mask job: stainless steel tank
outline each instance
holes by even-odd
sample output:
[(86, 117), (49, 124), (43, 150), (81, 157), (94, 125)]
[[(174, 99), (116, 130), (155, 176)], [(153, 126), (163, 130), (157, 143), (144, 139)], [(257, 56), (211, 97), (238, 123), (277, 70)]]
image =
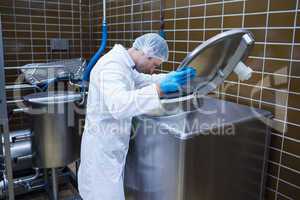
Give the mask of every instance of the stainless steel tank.
[(202, 108), (169, 116), (141, 116), (136, 118), (136, 133), (131, 141), (126, 163), (125, 180), (127, 191), (133, 200), (218, 200), (222, 199), (241, 200), (255, 200), (263, 199), (266, 166), (268, 154), (267, 148), (270, 136), (268, 126), (264, 123), (271, 116), (269, 112), (211, 98), (204, 98)]
[(267, 125), (262, 120), (271, 116), (268, 112), (210, 98), (203, 96), (214, 90), (224, 82), (232, 72), (236, 73), (241, 81), (251, 78), (252, 70), (243, 63), (254, 44), (253, 35), (248, 31), (241, 28), (220, 33), (199, 45), (183, 60), (179, 67), (190, 66), (197, 70), (197, 76), (187, 84), (178, 92), (164, 95), (161, 100), (162, 107), (134, 120), (136, 127), (130, 145), (126, 165), (125, 180), (129, 195), (132, 194), (132, 200), (212, 200), (229, 199), (233, 200), (248, 199), (263, 199), (264, 175), (266, 167), (267, 146), (269, 134)]
[(29, 95), (24, 98), (29, 108), (28, 114), (29, 114), (32, 120), (32, 131), (33, 135), (32, 142), (33, 162), (36, 167), (45, 168), (53, 168), (65, 166), (79, 158), (80, 152), (80, 136), (75, 125), (76, 106), (75, 102), (81, 100), (81, 95), (71, 92), (46, 92), (44, 93), (38, 93)]

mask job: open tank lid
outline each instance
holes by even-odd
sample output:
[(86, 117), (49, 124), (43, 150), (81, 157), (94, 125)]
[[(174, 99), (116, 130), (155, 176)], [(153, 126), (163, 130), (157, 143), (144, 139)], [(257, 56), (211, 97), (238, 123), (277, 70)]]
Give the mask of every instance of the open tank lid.
[(250, 50), (251, 50), (254, 44), (252, 33), (244, 29), (233, 29), (219, 34), (211, 38), (204, 42), (187, 55), (187, 57), (182, 61), (177, 70), (179, 70), (185, 66), (189, 66), (194, 67), (197, 71), (197, 76), (185, 86), (183, 86), (181, 92), (166, 94), (161, 98), (167, 101), (170, 100), (178, 101), (178, 99), (184, 99), (196, 95), (205, 95), (212, 91), (222, 84), (227, 77), (231, 74), (240, 61), (242, 61), (246, 59)]

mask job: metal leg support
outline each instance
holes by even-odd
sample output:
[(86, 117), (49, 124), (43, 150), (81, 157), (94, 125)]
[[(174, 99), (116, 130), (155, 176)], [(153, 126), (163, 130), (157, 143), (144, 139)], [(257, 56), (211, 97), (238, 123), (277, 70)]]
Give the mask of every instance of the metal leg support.
[(2, 32), (1, 21), (1, 17), (0, 19), (0, 130), (1, 128), (0, 133), (2, 133), (1, 138), (1, 140), (3, 135), (4, 150), (3, 155), (5, 155), (5, 171), (7, 176), (8, 182), (8, 184), (9, 200), (14, 200), (14, 189), (13, 176), (11, 158), (10, 146), (9, 131), (9, 127), (7, 111), (6, 95), (5, 86), (5, 75), (4, 64), (3, 49)]
[(51, 170), (52, 177), (51, 175), (52, 183), (52, 199), (54, 200), (58, 200), (58, 184), (57, 179), (56, 170), (57, 169), (53, 168)]

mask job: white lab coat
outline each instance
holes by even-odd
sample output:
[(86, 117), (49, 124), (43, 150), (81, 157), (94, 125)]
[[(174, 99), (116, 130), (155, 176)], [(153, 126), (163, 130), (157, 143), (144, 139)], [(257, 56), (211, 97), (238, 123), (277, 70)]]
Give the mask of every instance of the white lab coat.
[(91, 74), (87, 106), (86, 122), (81, 145), (81, 163), (79, 169), (78, 181), (80, 194), (84, 200), (124, 200), (123, 179), (123, 174), (126, 157), (128, 149), (131, 129), (131, 121), (133, 116), (138, 116), (161, 106), (158, 94), (154, 83), (159, 82), (166, 74), (148, 75), (137, 72), (134, 68), (134, 63), (127, 51), (122, 45), (115, 45), (111, 51), (110, 51), (100, 59), (92, 70)]

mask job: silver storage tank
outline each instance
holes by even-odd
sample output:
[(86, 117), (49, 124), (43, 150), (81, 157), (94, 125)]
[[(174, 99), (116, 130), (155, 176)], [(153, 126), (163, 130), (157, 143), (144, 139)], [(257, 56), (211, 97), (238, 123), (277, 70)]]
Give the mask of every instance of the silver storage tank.
[(132, 196), (133, 200), (217, 200), (223, 199), (238, 200), (263, 199), (267, 153), (267, 148), (269, 141), (269, 129), (265, 122), (272, 116), (269, 112), (211, 98), (204, 98), (202, 107), (194, 110), (183, 112), (169, 116), (140, 116), (135, 119), (136, 131), (131, 141), (126, 163), (125, 178), (127, 193)]
[(48, 92), (32, 94), (25, 97), (24, 99), (29, 108), (28, 113), (32, 121), (32, 149), (34, 166), (42, 168), (53, 168), (65, 166), (79, 158), (80, 152), (80, 136), (75, 125), (76, 106), (75, 102), (81, 100), (81, 95), (73, 92), (58, 91), (56, 92)]
[[(197, 76), (186, 84), (179, 92), (164, 95), (161, 99), (161, 107), (135, 119), (136, 133), (131, 141), (126, 164), (125, 180), (128, 192), (136, 200), (213, 200), (228, 199), (232, 200), (249, 199), (262, 199), (263, 193), (265, 163), (269, 133), (267, 127), (261, 120), (270, 118), (270, 113), (231, 103), (210, 98), (203, 97), (218, 87), (235, 71), (241, 81), (251, 78), (252, 70), (243, 63), (254, 45), (253, 35), (245, 29), (235, 29), (220, 33), (204, 42), (187, 55), (178, 68), (179, 70), (185, 66), (194, 67), (197, 71)], [(225, 86), (222, 91), (226, 90)]]

